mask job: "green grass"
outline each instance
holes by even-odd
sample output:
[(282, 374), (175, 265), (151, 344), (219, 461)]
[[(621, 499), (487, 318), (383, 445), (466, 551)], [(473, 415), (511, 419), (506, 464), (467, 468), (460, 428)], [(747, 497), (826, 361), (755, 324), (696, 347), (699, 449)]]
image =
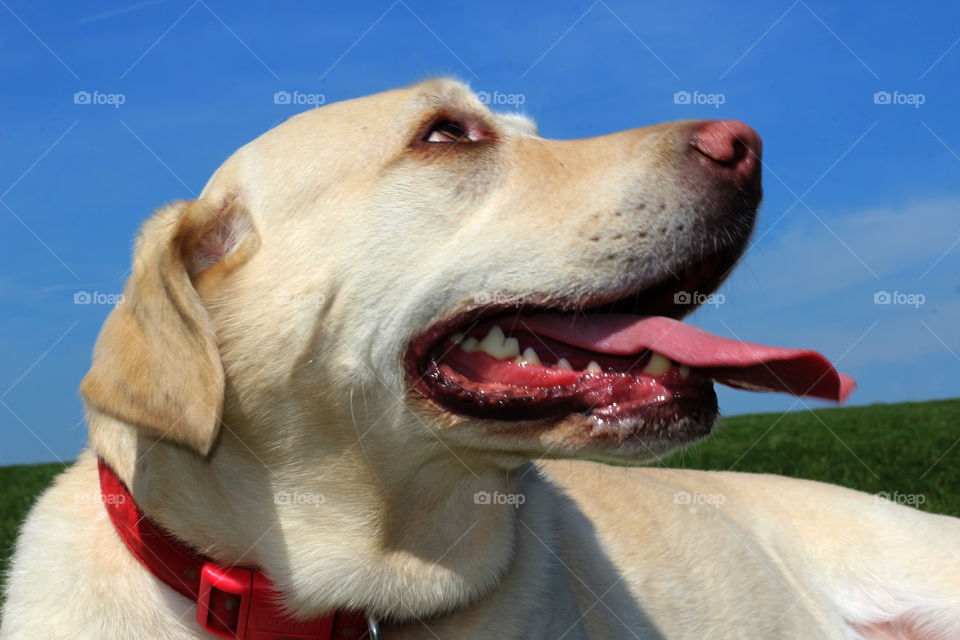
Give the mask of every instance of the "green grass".
[[(47, 463), (31, 465), (19, 465), (0, 467), (0, 523), (0, 585), (6, 575), (17, 531), (23, 519), (37, 497), (50, 483), (54, 476), (64, 470), (69, 465), (58, 463)], [(0, 604), (2, 604), (2, 595), (0, 595)]]
[[(749, 415), (723, 419), (708, 440), (668, 457), (663, 464), (674, 467), (773, 473), (834, 483), (872, 493), (884, 492), (892, 496), (922, 496), (924, 503), (917, 506), (928, 511), (960, 516), (960, 399), (938, 401), (819, 410), (812, 412)], [(65, 466), (60, 463), (0, 467), (0, 576), (5, 575), (17, 528), (36, 497)]]
[(721, 420), (712, 435), (705, 441), (674, 454), (664, 461), (665, 466), (687, 468), (771, 473), (834, 483), (874, 494), (883, 492), (891, 497), (919, 496), (923, 503), (913, 505), (928, 511), (960, 517), (960, 399), (820, 410), (785, 414), (763, 414), (740, 416)]

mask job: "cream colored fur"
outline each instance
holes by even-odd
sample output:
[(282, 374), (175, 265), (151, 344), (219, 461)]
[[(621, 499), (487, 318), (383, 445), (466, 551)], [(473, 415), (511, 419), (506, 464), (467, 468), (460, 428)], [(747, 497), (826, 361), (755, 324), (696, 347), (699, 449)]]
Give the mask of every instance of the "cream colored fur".
[[(650, 459), (674, 443), (596, 444), (565, 420), (519, 427), (448, 415), (411, 392), (400, 362), (413, 335), (486, 292), (551, 302), (650, 283), (675, 267), (679, 256), (703, 251), (723, 233), (697, 234), (692, 228), (712, 224), (705, 194), (678, 167), (691, 123), (675, 123), (574, 142), (543, 140), (529, 121), (494, 115), (458, 82), (436, 80), (300, 114), (240, 149), (216, 172), (197, 202), (171, 205), (147, 223), (138, 242), (126, 298), (106, 323), (83, 389), (89, 412), (90, 446), (38, 501), (21, 530), (8, 580), (0, 639), (205, 638), (191, 604), (148, 575), (120, 543), (98, 498), (96, 455), (111, 463), (148, 515), (198, 550), (226, 564), (258, 566), (274, 581), (292, 612), (308, 618), (338, 607), (360, 607), (383, 620), (384, 638), (656, 638), (939, 639), (960, 638), (960, 521), (891, 504), (839, 487), (772, 476), (603, 466), (573, 458)], [(465, 114), (484, 122), (497, 139), (484, 153), (435, 152), (409, 142), (436, 112)], [(523, 496), (522, 504), (477, 504), (478, 491)]]

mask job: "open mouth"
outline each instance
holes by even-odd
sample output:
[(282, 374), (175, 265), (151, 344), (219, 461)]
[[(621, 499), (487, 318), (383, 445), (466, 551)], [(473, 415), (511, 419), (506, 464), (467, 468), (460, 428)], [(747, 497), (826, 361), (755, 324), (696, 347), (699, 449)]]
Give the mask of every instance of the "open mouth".
[(439, 406), (454, 413), (495, 420), (533, 420), (579, 414), (605, 425), (627, 424), (643, 433), (645, 424), (658, 431), (674, 422), (692, 419), (702, 427), (708, 431), (717, 411), (713, 382), (755, 391), (773, 391), (843, 401), (855, 387), (853, 379), (837, 372), (821, 354), (809, 350), (772, 347), (719, 337), (678, 320), (694, 306), (675, 303), (692, 279), (711, 291), (731, 262), (715, 257), (682, 278), (673, 278), (607, 304), (567, 309), (482, 308), (470, 310), (433, 326), (412, 342), (406, 358), (407, 369), (416, 389)]

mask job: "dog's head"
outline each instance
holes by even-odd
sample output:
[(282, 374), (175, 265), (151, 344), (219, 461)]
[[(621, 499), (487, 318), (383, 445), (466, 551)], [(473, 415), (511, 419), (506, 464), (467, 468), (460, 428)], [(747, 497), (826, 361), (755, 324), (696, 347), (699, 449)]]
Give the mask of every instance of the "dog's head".
[(435, 79), (409, 88), (327, 106), (296, 116), (237, 151), (217, 172), (198, 201), (167, 208), (146, 224), (138, 243), (126, 297), (107, 321), (82, 391), (91, 409), (209, 452), (223, 423), (259, 453), (294, 448), (314, 451), (364, 438), (370, 451), (444, 450), (512, 461), (540, 455), (642, 459), (708, 433), (717, 413), (714, 378), (746, 386), (765, 386), (754, 372), (736, 377), (729, 370), (759, 367), (759, 357), (713, 342), (674, 320), (689, 312), (719, 285), (745, 249), (760, 199), (760, 139), (749, 127), (735, 121), (677, 122), (576, 141), (544, 140), (522, 116), (494, 114), (460, 83)]

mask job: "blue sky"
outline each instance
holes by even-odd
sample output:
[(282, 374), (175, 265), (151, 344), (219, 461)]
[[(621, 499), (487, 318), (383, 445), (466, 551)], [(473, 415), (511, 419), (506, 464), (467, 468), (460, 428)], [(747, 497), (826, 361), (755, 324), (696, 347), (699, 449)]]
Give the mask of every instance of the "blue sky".
[[(131, 241), (139, 224), (159, 204), (197, 194), (211, 173), (234, 149), (305, 107), (274, 102), (276, 91), (317, 95), (329, 103), (444, 74), (461, 78), (478, 90), (516, 97), (546, 137), (575, 138), (683, 118), (738, 118), (752, 125), (764, 138), (765, 199), (750, 256), (721, 291), (724, 303), (697, 311), (692, 322), (714, 332), (753, 341), (819, 349), (861, 383), (852, 405), (960, 396), (960, 133), (955, 120), (960, 96), (960, 8), (953, 4), (830, 3), (813, 0), (758, 2), (470, 2), (240, 3), (217, 0), (160, 0), (75, 3), (3, 0), (0, 17), (0, 464), (74, 458), (87, 439), (77, 388), (109, 304), (74, 304), (77, 292), (119, 294), (129, 265)], [(723, 390), (720, 405), (726, 414), (807, 409), (821, 403)], [(890, 304), (874, 304), (876, 293), (899, 293)], [(699, 104), (677, 104), (675, 94), (684, 90)]]

